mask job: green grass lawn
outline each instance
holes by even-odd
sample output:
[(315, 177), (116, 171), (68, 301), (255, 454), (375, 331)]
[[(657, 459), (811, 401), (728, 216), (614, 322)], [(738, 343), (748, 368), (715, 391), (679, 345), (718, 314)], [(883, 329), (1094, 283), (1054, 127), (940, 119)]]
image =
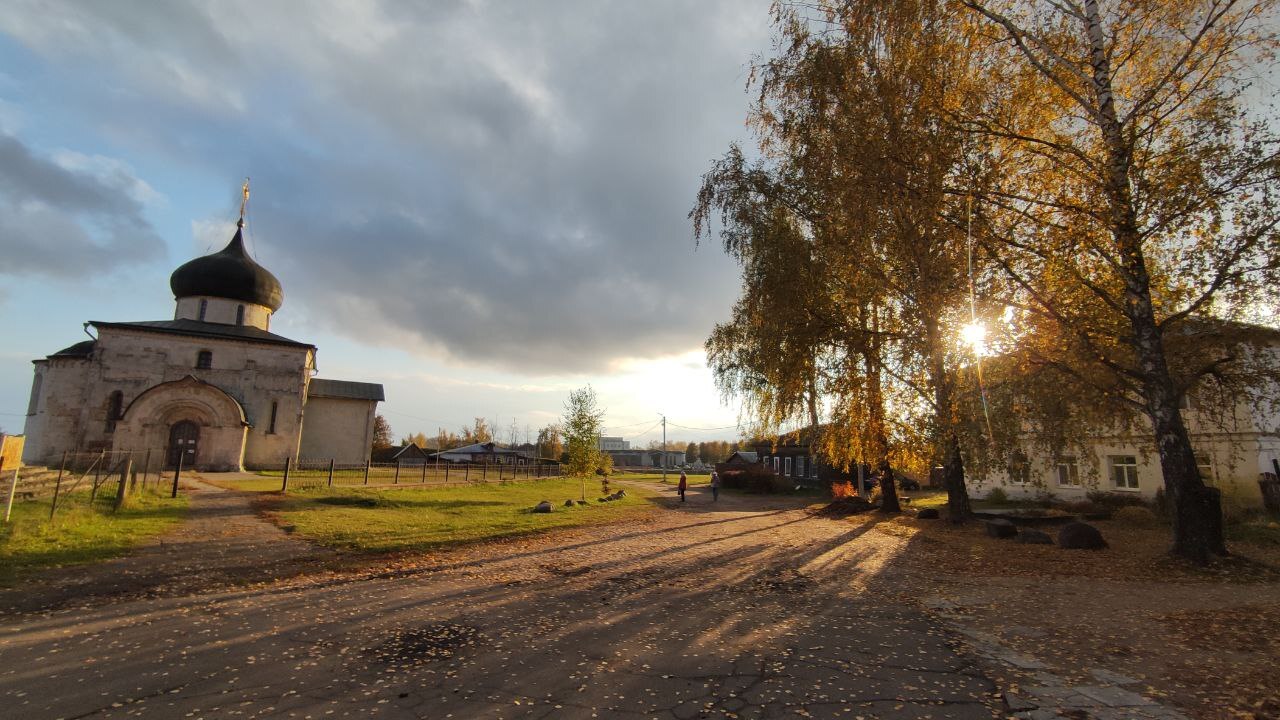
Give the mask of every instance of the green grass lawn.
[(132, 547), (175, 526), (184, 516), (187, 506), (186, 497), (173, 498), (146, 493), (130, 498), (130, 503), (116, 514), (111, 511), (114, 493), (110, 497), (100, 496), (93, 507), (89, 507), (87, 494), (78, 493), (60, 503), (54, 521), (49, 520), (50, 500), (46, 499), (18, 502), (13, 507), (12, 522), (0, 526), (0, 585), (11, 585), (28, 573), (42, 568), (99, 561), (125, 554)]
[[(600, 504), (600, 482), (590, 479), (586, 485), (587, 506), (563, 507), (565, 499), (581, 499), (581, 482), (575, 479), (554, 479), (455, 486), (376, 488), (351, 487), (309, 489), (270, 499), (271, 507), (281, 525), (306, 538), (329, 546), (366, 552), (383, 552), (425, 549), (455, 543), (513, 536), (559, 528), (605, 523), (650, 510), (653, 494), (630, 486), (625, 499)], [(552, 514), (533, 514), (530, 509), (543, 499), (553, 503)]]

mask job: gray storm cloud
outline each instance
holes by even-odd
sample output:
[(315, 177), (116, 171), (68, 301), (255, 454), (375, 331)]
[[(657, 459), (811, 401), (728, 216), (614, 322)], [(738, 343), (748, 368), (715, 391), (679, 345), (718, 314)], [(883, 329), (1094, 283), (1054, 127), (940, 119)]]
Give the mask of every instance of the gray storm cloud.
[[(98, 109), (103, 132), (144, 152), (198, 165), (205, 177), (253, 175), (253, 236), (260, 258), (285, 280), (286, 311), (371, 343), (433, 348), (456, 358), (530, 372), (598, 370), (615, 358), (657, 356), (696, 347), (733, 302), (734, 266), (710, 247), (695, 253), (687, 216), (701, 172), (743, 131), (745, 67), (753, 53), (767, 49), (767, 2), (430, 3), (419, 9), (396, 3), (219, 3), (215, 12), (200, 4), (164, 3), (165, 9), (97, 2), (18, 5), (0, 27), (35, 53), (78, 71), (74, 94), (85, 110)], [(103, 86), (136, 99), (112, 105)]]
[(164, 257), (164, 244), (143, 215), (141, 204), (133, 195), (137, 180), (119, 170), (105, 175), (82, 169), (68, 168), (35, 153), (17, 138), (0, 134), (0, 243), (5, 261), (0, 264), (0, 273), (12, 275), (31, 274), (63, 278), (75, 278), (125, 265)]

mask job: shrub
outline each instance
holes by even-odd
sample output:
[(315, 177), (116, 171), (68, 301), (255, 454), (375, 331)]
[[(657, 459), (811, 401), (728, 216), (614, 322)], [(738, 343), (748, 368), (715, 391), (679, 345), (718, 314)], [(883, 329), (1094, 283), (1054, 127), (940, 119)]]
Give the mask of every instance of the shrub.
[(872, 485), (869, 494), (869, 500), (872, 505), (879, 506), (882, 500), (882, 489), (878, 483)]
[(834, 500), (840, 500), (858, 496), (856, 489), (851, 481), (844, 481), (842, 482), (832, 482), (830, 487), (831, 495)]
[(1098, 514), (1109, 513), (1111, 509), (1088, 500), (1055, 503), (1054, 507), (1072, 514), (1091, 515)]
[(775, 475), (770, 471), (762, 467), (751, 467), (743, 469), (727, 471), (721, 475), (722, 486), (727, 489), (743, 490), (752, 493), (766, 494), (785, 491), (789, 488), (786, 479)]
[(726, 489), (742, 490), (746, 489), (746, 481), (743, 470), (728, 470), (720, 474), (722, 486)]
[(1158, 524), (1158, 517), (1152, 510), (1141, 506), (1131, 505), (1120, 508), (1113, 514), (1112, 519), (1125, 524), (1141, 527), (1149, 527)]
[(1266, 514), (1252, 499), (1245, 496), (1235, 484), (1228, 483), (1220, 488), (1223, 519), (1224, 525), (1241, 525), (1262, 517)]
[(1004, 489), (1000, 487), (994, 487), (987, 495), (985, 499), (989, 502), (997, 504), (1000, 504), (1008, 502), (1008, 496)]
[(1122, 507), (1133, 506), (1147, 507), (1148, 503), (1141, 495), (1133, 493), (1098, 491), (1089, 491), (1086, 496), (1090, 501), (1105, 508), (1114, 510)]

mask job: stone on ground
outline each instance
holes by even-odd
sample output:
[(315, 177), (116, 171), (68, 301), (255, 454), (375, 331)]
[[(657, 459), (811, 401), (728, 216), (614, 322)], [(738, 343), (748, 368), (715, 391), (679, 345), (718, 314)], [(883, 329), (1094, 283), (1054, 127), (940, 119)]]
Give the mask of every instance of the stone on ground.
[(991, 537), (998, 538), (1011, 538), (1017, 535), (1018, 532), (1016, 526), (1010, 521), (1006, 519), (994, 519), (986, 521), (985, 525), (987, 534)]
[(1073, 522), (1061, 527), (1058, 538), (1058, 545), (1065, 549), (1106, 549), (1108, 545), (1097, 528), (1091, 525), (1080, 522)]
[(1017, 542), (1027, 544), (1038, 544), (1053, 545), (1054, 542), (1050, 535), (1042, 531), (1031, 529), (1022, 529), (1016, 539)]
[(538, 504), (534, 507), (533, 512), (538, 513), (551, 513), (553, 510), (552, 504), (548, 501), (544, 500)]
[(940, 519), (940, 514), (938, 510), (934, 508), (923, 508), (916, 513), (916, 517), (919, 519)]

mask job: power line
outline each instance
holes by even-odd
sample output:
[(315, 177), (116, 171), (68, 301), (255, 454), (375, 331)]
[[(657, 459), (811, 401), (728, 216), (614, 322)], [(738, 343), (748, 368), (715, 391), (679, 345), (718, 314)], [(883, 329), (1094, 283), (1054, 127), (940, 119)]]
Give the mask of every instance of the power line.
[(737, 424), (730, 426), (707, 428), (683, 426), (672, 422), (667, 422), (670, 426), (688, 430), (703, 431), (709, 431), (729, 429), (737, 429), (741, 427), (741, 425)]
[(648, 423), (650, 421), (643, 421), (635, 423), (629, 425), (613, 426), (605, 426), (604, 429), (613, 431), (635, 427)]
[(451, 424), (450, 422), (437, 419), (424, 418), (383, 408), (382, 413), (390, 414), (423, 422), (435, 423), (443, 425), (447, 425)]

